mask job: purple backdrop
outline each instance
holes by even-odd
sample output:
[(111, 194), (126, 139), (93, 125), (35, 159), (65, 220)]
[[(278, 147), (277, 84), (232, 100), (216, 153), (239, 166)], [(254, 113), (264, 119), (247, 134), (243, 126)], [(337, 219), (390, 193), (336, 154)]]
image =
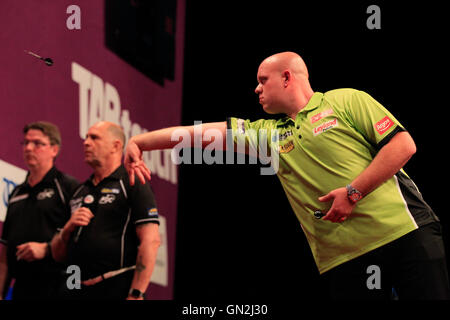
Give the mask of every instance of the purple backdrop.
[[(24, 1), (2, 0), (0, 6), (0, 41), (1, 45), (0, 62), (0, 76), (2, 83), (0, 90), (1, 133), (2, 141), (0, 152), (3, 199), (12, 186), (11, 181), (19, 184), (20, 176), (14, 176), (3, 164), (25, 169), (19, 143), (23, 136), (21, 130), (26, 123), (43, 119), (57, 124), (61, 130), (63, 142), (61, 153), (56, 162), (57, 167), (83, 181), (91, 174), (91, 169), (83, 162), (82, 141), (86, 129), (95, 121), (106, 119), (113, 120), (124, 126), (127, 136), (146, 131), (180, 124), (181, 119), (185, 0), (177, 0), (175, 35), (175, 77), (173, 81), (165, 80), (164, 86), (158, 85), (105, 47), (104, 34), (104, 0), (42, 1), (28, 0)], [(159, 254), (156, 274), (149, 289), (152, 299), (172, 299), (173, 287), (177, 201), (177, 171), (169, 160), (169, 152), (154, 152), (146, 155), (146, 160), (153, 172), (151, 184), (156, 195), (160, 213), (165, 221), (162, 232), (164, 242)], [(65, 12), (70, 5), (77, 5), (80, 9), (80, 29), (70, 30), (65, 24), (71, 13)], [(41, 61), (24, 52), (29, 50), (43, 57), (52, 57), (54, 66), (47, 66)]]

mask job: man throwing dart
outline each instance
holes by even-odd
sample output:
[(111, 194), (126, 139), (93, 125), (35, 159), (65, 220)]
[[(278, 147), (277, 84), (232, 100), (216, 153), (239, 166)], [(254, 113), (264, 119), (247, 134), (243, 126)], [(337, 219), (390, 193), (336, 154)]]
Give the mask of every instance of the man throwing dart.
[[(202, 130), (217, 129), (225, 137), (228, 128), (231, 132), (232, 146), (243, 140), (249, 145), (258, 145), (258, 135), (249, 135), (249, 131), (265, 130), (272, 138), (274, 131), (278, 137), (279, 168), (277, 172), (291, 206), (301, 224), (312, 251), (319, 272), (329, 277), (331, 298), (336, 299), (389, 299), (394, 287), (400, 299), (449, 299), (449, 285), (444, 246), (439, 219), (423, 198), (411, 179), (402, 168), (416, 151), (416, 145), (408, 132), (389, 111), (367, 93), (352, 89), (339, 89), (321, 93), (312, 90), (306, 65), (298, 53), (284, 52), (266, 58), (258, 68), (256, 93), (265, 112), (272, 114), (284, 114), (285, 118), (253, 121), (231, 118), (224, 122), (203, 124)], [(174, 130), (185, 129), (193, 138), (194, 130), (192, 126), (166, 128), (131, 137), (126, 151), (125, 164), (133, 184), (136, 175), (141, 182), (151, 177), (142, 159), (142, 150), (173, 148), (178, 142), (170, 139)], [(377, 264), (381, 271), (381, 290), (371, 290), (367, 285), (367, 267)], [(276, 139), (265, 139), (269, 150)], [(229, 140), (224, 148), (231, 144)]]

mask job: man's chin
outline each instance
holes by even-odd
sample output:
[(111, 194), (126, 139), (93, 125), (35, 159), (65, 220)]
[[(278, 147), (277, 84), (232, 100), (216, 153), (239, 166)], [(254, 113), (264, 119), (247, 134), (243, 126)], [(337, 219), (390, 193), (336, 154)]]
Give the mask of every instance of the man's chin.
[(28, 168), (32, 168), (37, 166), (37, 164), (38, 164), (36, 160), (32, 159), (24, 159), (25, 164)]
[(90, 157), (85, 157), (84, 161), (85, 161), (86, 164), (92, 167), (95, 167), (99, 165), (99, 161), (95, 159), (93, 159)]
[(270, 106), (263, 106), (263, 109), (265, 113), (269, 114), (274, 115), (282, 113), (282, 112), (275, 110), (274, 109), (269, 107)]

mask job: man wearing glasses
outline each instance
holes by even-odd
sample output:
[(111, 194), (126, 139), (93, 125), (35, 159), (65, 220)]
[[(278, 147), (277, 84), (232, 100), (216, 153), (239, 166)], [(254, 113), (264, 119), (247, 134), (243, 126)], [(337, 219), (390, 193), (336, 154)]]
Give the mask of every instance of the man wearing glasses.
[(61, 144), (61, 137), (57, 126), (50, 123), (41, 121), (28, 124), (23, 128), (24, 138), (21, 144), (25, 163), (29, 170), (25, 181), (13, 190), (9, 199), (7, 212), (0, 241), (4, 246), (0, 250), (0, 300), (5, 292), (5, 288), (11, 279), (15, 279), (13, 294), (13, 300), (20, 300), (53, 299), (57, 298), (64, 283), (64, 271), (61, 265), (53, 260), (49, 242), (60, 227), (61, 229), (69, 218), (68, 202), (79, 182), (75, 179), (61, 172), (54, 166), (54, 162), (60, 150)]

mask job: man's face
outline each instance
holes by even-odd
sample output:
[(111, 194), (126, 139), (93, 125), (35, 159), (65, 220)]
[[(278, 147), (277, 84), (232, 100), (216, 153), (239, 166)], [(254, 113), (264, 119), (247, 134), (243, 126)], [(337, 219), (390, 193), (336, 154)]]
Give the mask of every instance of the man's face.
[(85, 140), (83, 144), (85, 157), (84, 161), (92, 167), (103, 165), (108, 157), (111, 153), (113, 148), (113, 140), (106, 130), (105, 126), (99, 125), (94, 125), (89, 129)]
[(27, 131), (24, 137), (23, 144), (23, 157), (26, 164), (29, 169), (40, 167), (49, 164), (53, 164), (54, 159), (58, 153), (59, 147), (56, 145), (51, 145), (49, 137), (44, 134), (41, 130), (31, 129)]
[(259, 97), (259, 102), (262, 106), (265, 112), (270, 114), (283, 113), (283, 107), (282, 100), (284, 93), (284, 82), (281, 73), (276, 70), (276, 68), (270, 64), (263, 62), (259, 67), (257, 77), (258, 82), (258, 86), (256, 87), (255, 92)]

